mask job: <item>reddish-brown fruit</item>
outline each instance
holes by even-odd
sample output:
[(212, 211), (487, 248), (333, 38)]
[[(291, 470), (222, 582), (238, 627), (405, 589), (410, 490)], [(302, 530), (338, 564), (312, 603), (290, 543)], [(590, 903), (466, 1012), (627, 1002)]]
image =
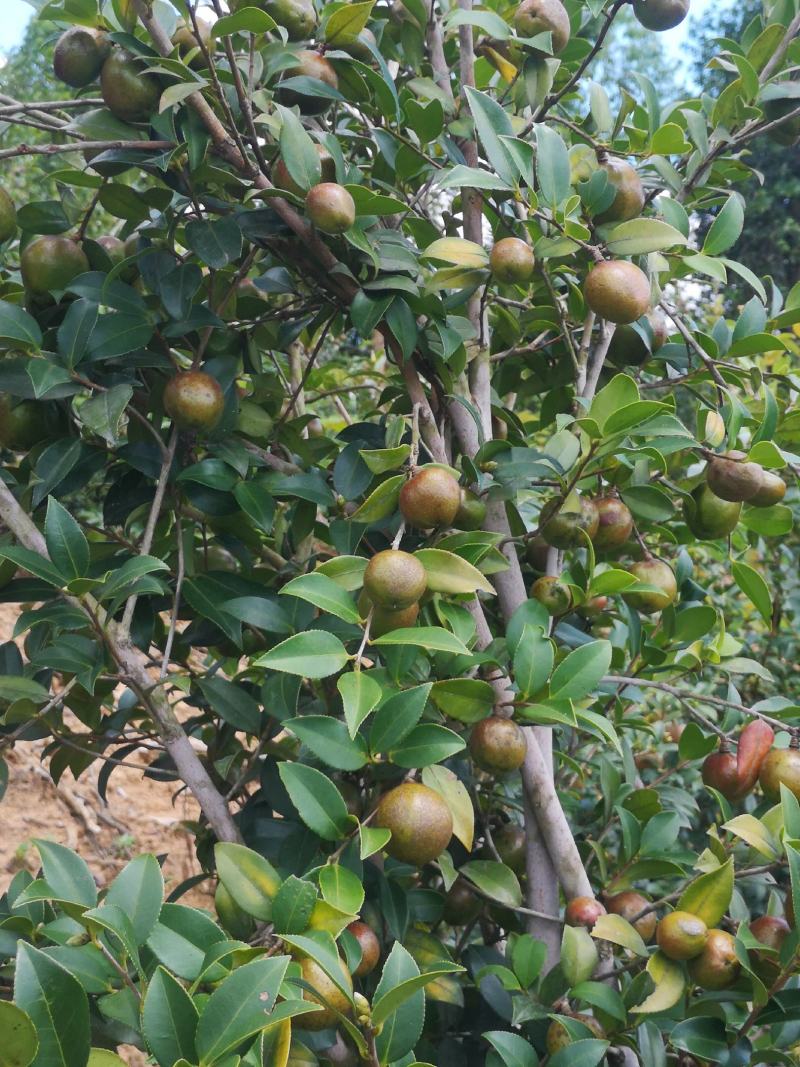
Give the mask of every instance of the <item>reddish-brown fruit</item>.
[(571, 29), (569, 15), (560, 0), (522, 0), (514, 13), (514, 22), (517, 33), (523, 37), (529, 38), (545, 32), (551, 32), (552, 54), (558, 54), (565, 48), (570, 39)]
[(362, 977), (370, 973), (377, 965), (380, 955), (380, 943), (374, 930), (369, 925), (359, 920), (351, 922), (346, 929), (355, 937), (361, 950), (361, 959), (353, 974), (357, 977)]
[(717, 791), (730, 801), (734, 802), (741, 798), (736, 756), (726, 749), (711, 753), (704, 761), (701, 773), (704, 784)]
[(763, 762), (773, 746), (775, 735), (771, 727), (762, 720), (756, 719), (746, 725), (739, 736), (737, 746), (737, 774), (742, 795), (751, 792), (757, 781)]
[(574, 927), (583, 927), (590, 931), (599, 918), (607, 913), (606, 907), (596, 898), (588, 896), (582, 896), (571, 899), (566, 905), (564, 918), (567, 925)]
[(791, 933), (791, 928), (788, 922), (780, 916), (764, 915), (750, 922), (750, 930), (754, 937), (767, 947), (779, 951), (786, 937)]
[(530, 281), (534, 268), (534, 255), (530, 246), (524, 241), (518, 238), (511, 237), (500, 240), (494, 244), (490, 254), (490, 267), (493, 274), (499, 281), (509, 284), (525, 284)]
[(633, 530), (634, 520), (629, 508), (616, 496), (601, 497), (594, 501), (598, 514), (598, 528), (592, 539), (595, 548), (601, 550), (618, 548), (625, 544), (629, 539)]
[(399, 497), (399, 508), (406, 522), (418, 528), (425, 529), (452, 526), (461, 505), (461, 489), (456, 479), (447, 471), (439, 467), (427, 467), (418, 471), (402, 485)]
[(346, 188), (334, 182), (321, 182), (310, 189), (306, 196), (306, 213), (316, 228), (328, 234), (337, 235), (345, 232), (355, 223), (356, 211), (355, 202)]
[(686, 911), (673, 911), (659, 921), (656, 933), (658, 946), (670, 959), (682, 961), (695, 958), (703, 951), (708, 935), (707, 925), (698, 917)]
[(605, 898), (605, 904), (609, 913), (620, 916), (633, 925), (645, 943), (651, 942), (655, 934), (657, 923), (657, 918), (655, 912), (649, 912), (637, 919), (641, 912), (649, 906), (650, 902), (648, 898), (635, 891), (624, 891)]
[(634, 15), (641, 24), (651, 30), (659, 32), (671, 29), (680, 24), (686, 17), (689, 10), (690, 0), (634, 0), (633, 7)]
[(710, 458), (706, 471), (707, 484), (716, 495), (723, 500), (734, 502), (746, 502), (756, 495), (762, 483), (763, 470), (759, 464), (744, 460), (745, 454), (735, 450)]
[(780, 784), (785, 785), (794, 795), (800, 799), (800, 750), (790, 748), (786, 749), (772, 749), (765, 757), (760, 768), (759, 781), (764, 792), (768, 798), (776, 800), (780, 798)]
[(786, 484), (781, 477), (769, 470), (762, 470), (761, 483), (756, 493), (747, 501), (750, 505), (758, 507), (769, 507), (780, 502), (784, 497), (787, 489)]
[(551, 615), (560, 615), (566, 613), (572, 605), (572, 595), (569, 585), (560, 578), (552, 576), (545, 576), (538, 579), (533, 583), (530, 593), (531, 597), (541, 603)]
[[(546, 1046), (548, 1053), (552, 1055), (574, 1043), (579, 1038), (572, 1038), (565, 1026), (560, 1020), (554, 1019), (548, 1028), (546, 1036)], [(605, 1039), (606, 1035), (602, 1025), (593, 1016), (583, 1013), (563, 1013), (569, 1018), (577, 1020), (586, 1026), (595, 1038)]]
[[(304, 191), (292, 178), (283, 159), (278, 159), (272, 171), (273, 184), (278, 188), (300, 197), (304, 196)], [(321, 171), (321, 182), (326, 183), (334, 182), (336, 177), (336, 167), (334, 158), (324, 146), (315, 143), (314, 147), (320, 161)]]
[(655, 587), (650, 591), (625, 591), (623, 595), (627, 602), (641, 613), (652, 614), (662, 610), (674, 602), (677, 596), (677, 585), (674, 573), (669, 565), (659, 560), (651, 558), (634, 563), (628, 570), (639, 582)]
[[(286, 79), (298, 77), (306, 77), (318, 80), (334, 89), (338, 89), (338, 77), (332, 63), (317, 52), (302, 49), (296, 56), (297, 64), (283, 73), (282, 77)], [(297, 106), (304, 115), (319, 115), (330, 108), (334, 101), (324, 96), (310, 94), (279, 84), (274, 95), (279, 103), (289, 107)]]
[(469, 741), (469, 750), (474, 761), (481, 769), (494, 774), (504, 774), (517, 770), (524, 760), (527, 746), (524, 732), (512, 719), (492, 715), (477, 723), (472, 730)]
[(468, 880), (459, 876), (444, 896), (443, 917), (448, 924), (456, 926), (464, 925), (472, 921), (479, 915), (483, 905), (481, 900)]
[(584, 297), (589, 308), (602, 318), (617, 324), (629, 324), (642, 317), (649, 310), (651, 295), (650, 283), (646, 274), (632, 262), (621, 260), (607, 260), (596, 264), (589, 273), (584, 284)]
[(423, 784), (408, 782), (396, 787), (381, 797), (376, 810), (375, 825), (390, 830), (392, 835), (386, 846), (386, 851), (397, 860), (417, 866), (422, 866), (439, 856), (449, 843), (453, 832), (453, 820), (449, 807), (441, 795)]
[(582, 547), (585, 543), (584, 533), (591, 540), (596, 535), (599, 523), (599, 516), (594, 502), (587, 498), (581, 498), (578, 502), (571, 500), (563, 503), (557, 500), (548, 502), (542, 510), (540, 521), (541, 536), (548, 545), (559, 548)]
[(639, 216), (644, 208), (645, 198), (641, 180), (635, 168), (624, 160), (612, 158), (602, 163), (601, 167), (605, 172), (610, 183), (616, 190), (615, 198), (609, 207), (595, 218), (598, 223), (621, 222), (630, 220)]
[(741, 971), (741, 965), (736, 955), (735, 940), (731, 933), (718, 929), (710, 929), (706, 942), (700, 955), (690, 961), (688, 967), (691, 980), (706, 989), (718, 990), (727, 988), (737, 980)]
[(578, 606), (577, 610), (580, 615), (587, 619), (595, 619), (609, 609), (610, 597), (603, 595), (591, 597)]
[(168, 382), (164, 390), (163, 399), (164, 409), (180, 429), (207, 432), (213, 430), (221, 419), (224, 409), (224, 397), (222, 389), (218, 381), (203, 371), (185, 371), (177, 374)]
[(371, 558), (365, 570), (363, 582), (365, 591), (374, 604), (394, 612), (405, 609), (418, 602), (425, 591), (427, 584), (426, 572), (421, 562), (414, 556), (401, 550), (389, 549), (380, 552)]

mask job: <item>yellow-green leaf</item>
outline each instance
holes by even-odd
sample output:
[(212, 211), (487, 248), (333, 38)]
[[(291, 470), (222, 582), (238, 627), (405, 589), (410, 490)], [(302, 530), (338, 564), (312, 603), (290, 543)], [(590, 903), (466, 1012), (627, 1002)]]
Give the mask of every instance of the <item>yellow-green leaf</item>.
[(482, 246), (474, 242), (455, 237), (444, 237), (435, 241), (424, 250), (423, 257), (450, 263), (456, 266), (475, 268), (488, 267), (488, 254)]
[(723, 829), (732, 833), (743, 840), (759, 853), (770, 860), (776, 860), (780, 855), (780, 849), (774, 838), (760, 821), (751, 815), (743, 814), (724, 824)]
[(613, 914), (600, 915), (591, 932), (593, 937), (602, 940), (618, 945), (640, 956), (647, 956), (647, 949), (640, 935), (633, 925), (619, 915)]
[(729, 858), (726, 862), (716, 869), (703, 874), (689, 884), (678, 901), (677, 909), (689, 912), (701, 919), (709, 927), (715, 927), (728, 909), (732, 898), (734, 883), (733, 859)]
[(686, 985), (686, 980), (684, 971), (680, 964), (669, 959), (662, 952), (658, 951), (649, 959), (646, 970), (655, 984), (655, 989), (645, 1001), (630, 1010), (635, 1013), (658, 1013), (672, 1008), (680, 999), (684, 992)]

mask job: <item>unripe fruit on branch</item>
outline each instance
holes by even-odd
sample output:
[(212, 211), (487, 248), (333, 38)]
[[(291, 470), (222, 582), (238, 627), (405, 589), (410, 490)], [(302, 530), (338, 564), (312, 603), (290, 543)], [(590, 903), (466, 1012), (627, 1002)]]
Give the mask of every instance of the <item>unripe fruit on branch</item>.
[(214, 429), (221, 419), (224, 408), (224, 396), (219, 381), (204, 372), (190, 370), (176, 374), (166, 385), (163, 396), (163, 403), (165, 411), (180, 429), (207, 432)]
[(16, 210), (14, 202), (5, 190), (0, 189), (0, 243), (5, 242), (15, 235), (17, 228), (17, 221)]
[[(569, 1047), (578, 1039), (571, 1036), (563, 1023), (558, 1020), (553, 1020), (548, 1028), (546, 1036), (546, 1046), (548, 1053), (552, 1055), (561, 1050)], [(570, 1018), (578, 1021), (585, 1025), (597, 1039), (605, 1039), (606, 1035), (604, 1029), (597, 1019), (585, 1013), (561, 1013)]]
[(602, 224), (606, 223), (627, 221), (639, 216), (644, 208), (645, 198), (641, 180), (635, 168), (623, 160), (610, 157), (599, 165), (604, 170), (610, 183), (616, 190), (615, 198), (610, 206), (596, 217), (595, 221)]
[(642, 317), (649, 310), (651, 295), (650, 283), (646, 274), (633, 263), (622, 260), (607, 260), (596, 264), (590, 271), (584, 283), (584, 296), (588, 307), (600, 317), (616, 324), (629, 324)]
[[(339, 987), (313, 959), (306, 957), (300, 961), (302, 977), (320, 996), (315, 995), (304, 988), (302, 996), (304, 1000), (321, 1004), (320, 1010), (309, 1012), (297, 1018), (296, 1024), (303, 1029), (313, 1031), (323, 1030), (335, 1025), (338, 1020), (337, 1011), (344, 1015), (349, 1015), (353, 1009), (350, 1000)], [(352, 980), (344, 963), (340, 960), (342, 984), (352, 992)]]
[(145, 62), (122, 50), (115, 50), (104, 62), (101, 73), (101, 94), (106, 105), (115, 117), (126, 122), (145, 122), (157, 108), (161, 93), (161, 84), (156, 76), (146, 72)]
[(71, 238), (62, 236), (41, 236), (30, 242), (21, 253), (20, 262), (23, 283), (28, 291), (36, 295), (43, 295), (53, 290), (64, 290), (76, 277), (90, 270), (88, 259), (79, 244)]
[(608, 913), (620, 916), (633, 925), (645, 943), (649, 943), (654, 936), (657, 924), (657, 918), (655, 913), (651, 911), (637, 919), (636, 917), (651, 903), (647, 898), (636, 891), (624, 891), (605, 898), (605, 903)]
[(514, 25), (519, 36), (529, 38), (545, 32), (551, 32), (552, 50), (555, 56), (564, 49), (569, 41), (571, 32), (570, 20), (564, 5), (558, 0), (522, 0), (514, 13)]
[(780, 502), (784, 498), (786, 491), (786, 484), (780, 476), (769, 470), (762, 470), (761, 482), (757, 491), (748, 501), (751, 506), (762, 507), (769, 507)]
[(677, 585), (674, 573), (668, 563), (650, 558), (634, 563), (628, 570), (640, 582), (655, 587), (652, 591), (637, 591), (625, 590), (622, 595), (630, 605), (643, 614), (653, 614), (662, 610), (674, 602), (677, 596)]
[(193, 26), (189, 25), (182, 21), (178, 25), (171, 39), (171, 43), (179, 49), (179, 54), (184, 61), (193, 50), (200, 49), (189, 62), (190, 69), (202, 69), (205, 65), (205, 57), (201, 48), (201, 42), (207, 51), (213, 53), (214, 49), (211, 34), (212, 30), (210, 23), (199, 17), (197, 19), (198, 33), (195, 34)]
[(680, 24), (687, 16), (689, 9), (689, 0), (634, 0), (633, 7), (634, 15), (641, 24), (647, 28), (659, 32), (669, 30)]
[(736, 955), (734, 936), (727, 932), (719, 929), (710, 929), (706, 942), (700, 955), (690, 961), (688, 965), (689, 974), (693, 982), (708, 990), (718, 990), (727, 988), (737, 980), (741, 971), (741, 965)]
[(356, 215), (355, 203), (350, 193), (342, 186), (334, 182), (323, 182), (311, 188), (306, 196), (306, 211), (314, 226), (328, 234), (337, 235), (345, 232), (354, 224)]
[(449, 807), (441, 795), (423, 784), (408, 782), (396, 787), (381, 797), (376, 810), (375, 825), (391, 831), (392, 835), (385, 848), (389, 855), (400, 861), (418, 866), (422, 866), (439, 856), (449, 843), (453, 832), (453, 821)]
[(401, 550), (389, 549), (380, 552), (371, 558), (365, 570), (363, 582), (365, 591), (374, 604), (392, 611), (399, 611), (407, 608), (419, 601), (427, 586), (426, 572), (421, 562), (414, 556)]
[(97, 79), (106, 60), (111, 52), (111, 42), (105, 32), (93, 28), (76, 25), (67, 30), (59, 38), (53, 51), (53, 68), (56, 78), (74, 88), (84, 87)]
[[(522, 827), (513, 823), (508, 823), (495, 832), (492, 839), (496, 851), (501, 861), (518, 874), (524, 873), (526, 866), (526, 834)], [(495, 859), (487, 847), (486, 858)]]
[(415, 624), (420, 610), (418, 603), (413, 603), (409, 607), (393, 611), (372, 603), (367, 595), (362, 591), (358, 601), (358, 609), (365, 620), (371, 611), (370, 626), (370, 637), (377, 638), (396, 629), (411, 627)]
[(737, 775), (742, 793), (749, 793), (754, 788), (765, 759), (771, 750), (775, 737), (773, 729), (761, 719), (755, 719), (746, 725), (739, 736), (737, 746)]
[(629, 539), (633, 530), (634, 523), (632, 513), (625, 503), (618, 496), (609, 496), (596, 499), (594, 503), (598, 514), (598, 527), (592, 538), (593, 545), (596, 549), (603, 550), (618, 548), (625, 544)]
[(254, 0), (235, 0), (229, 4), (232, 12), (248, 7), (254, 6), (264, 11), (272, 17), (278, 25), (286, 29), (290, 41), (308, 40), (317, 25), (317, 15), (313, 3), (309, 0)]
[(376, 966), (380, 957), (380, 943), (374, 929), (362, 921), (357, 920), (350, 923), (346, 929), (357, 939), (361, 952), (361, 959), (353, 974), (357, 977), (362, 977), (372, 972)]
[(596, 898), (588, 896), (582, 896), (571, 899), (565, 907), (564, 920), (567, 925), (574, 927), (582, 927), (591, 931), (599, 918), (607, 913), (606, 907)]
[(584, 533), (590, 540), (595, 537), (599, 524), (599, 517), (597, 509), (593, 501), (587, 498), (571, 498), (566, 501), (551, 500), (543, 507), (540, 519), (540, 533), (546, 544), (559, 548), (581, 547), (585, 544)]
[(740, 451), (731, 451), (709, 459), (706, 471), (706, 478), (708, 486), (717, 496), (726, 501), (739, 502), (747, 501), (756, 495), (761, 485), (763, 471), (759, 464), (745, 460), (745, 454)]
[(502, 239), (495, 243), (491, 251), (489, 261), (491, 270), (494, 276), (503, 283), (523, 285), (529, 282), (532, 276), (534, 268), (534, 255), (530, 246), (523, 240), (513, 237)]
[(457, 530), (470, 531), (482, 529), (486, 518), (487, 506), (483, 499), (473, 491), (462, 487), (460, 491), (460, 497), (459, 506), (452, 524)]
[(704, 540), (715, 540), (728, 535), (734, 530), (740, 518), (742, 506), (741, 502), (724, 500), (715, 493), (708, 484), (700, 484), (691, 493), (691, 502), (684, 499), (682, 507), (684, 519), (691, 532), (698, 538)]
[[(333, 89), (338, 89), (338, 77), (331, 62), (315, 51), (303, 50), (297, 53), (297, 65), (283, 72), (282, 78), (308, 77), (321, 81)], [(293, 88), (284, 86), (279, 83), (275, 91), (275, 98), (282, 104), (289, 107), (298, 106), (303, 115), (319, 115), (329, 109), (334, 101), (322, 95), (311, 95)]]
[(399, 508), (405, 520), (411, 525), (421, 529), (451, 526), (457, 515), (461, 504), (461, 489), (456, 479), (447, 471), (439, 467), (427, 467), (415, 472), (402, 486), (399, 496)]
[(26, 451), (51, 436), (57, 425), (57, 421), (49, 418), (50, 406), (43, 402), (28, 400), (14, 401), (8, 394), (0, 393), (0, 445), (14, 451)]
[(800, 800), (800, 750), (791, 747), (786, 749), (773, 749), (767, 754), (760, 768), (759, 779), (760, 784), (765, 794), (769, 799), (778, 800), (780, 796), (780, 785), (783, 784)]
[(736, 801), (742, 796), (738, 774), (736, 756), (726, 748), (724, 748), (707, 756), (703, 763), (701, 773), (704, 784), (717, 791), (730, 801)]
[(569, 611), (572, 604), (572, 595), (569, 585), (560, 578), (552, 576), (544, 576), (534, 582), (530, 592), (531, 597), (543, 605), (550, 615), (561, 615)]
[(476, 723), (472, 730), (469, 741), (469, 751), (475, 763), (482, 769), (493, 774), (503, 774), (512, 772), (518, 769), (524, 761), (527, 746), (524, 732), (512, 719), (491, 715)]
[[(272, 182), (278, 188), (300, 197), (304, 196), (304, 192), (292, 178), (283, 159), (278, 159), (272, 170)], [(315, 143), (314, 147), (320, 161), (321, 171), (321, 182), (328, 183), (335, 181), (336, 173), (335, 160), (325, 147), (320, 144)]]
[(125, 246), (125, 242), (113, 235), (104, 235), (96, 238), (96, 242), (104, 251), (115, 267), (126, 258)]
[[(665, 318), (656, 308), (646, 313), (641, 322), (618, 326), (610, 342), (606, 360), (616, 366), (641, 366), (666, 343), (668, 332)], [(650, 348), (636, 326), (649, 327), (650, 336)]]
[(698, 917), (685, 911), (674, 911), (659, 921), (656, 932), (658, 947), (672, 960), (688, 960), (696, 957), (703, 951), (708, 935), (707, 925)]
[(525, 557), (527, 561), (536, 571), (543, 572), (547, 571), (547, 563), (550, 547), (541, 534), (537, 534), (536, 536), (528, 539), (525, 548)]
[[(800, 138), (800, 115), (792, 119), (782, 123), (767, 132), (768, 138), (777, 144), (787, 147), (796, 144)], [(765, 119), (770, 123), (784, 118), (796, 110), (799, 105), (797, 97), (783, 97), (764, 102)]]
[(448, 924), (455, 926), (465, 925), (475, 919), (480, 913), (483, 906), (482, 902), (467, 879), (459, 876), (444, 896), (443, 917)]
[(750, 922), (750, 931), (756, 939), (767, 947), (779, 951), (787, 937), (791, 932), (791, 927), (786, 920), (778, 916), (764, 915)]

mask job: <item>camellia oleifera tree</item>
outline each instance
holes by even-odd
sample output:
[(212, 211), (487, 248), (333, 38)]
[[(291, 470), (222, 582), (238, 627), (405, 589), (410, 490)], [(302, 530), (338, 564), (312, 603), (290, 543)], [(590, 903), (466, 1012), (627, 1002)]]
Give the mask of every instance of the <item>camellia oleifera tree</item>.
[[(792, 525), (794, 457), (780, 433), (795, 420), (792, 368), (761, 357), (792, 348), (782, 334), (800, 320), (800, 287), (783, 293), (725, 255), (742, 233), (754, 138), (770, 134), (791, 152), (800, 132), (797, 0), (772, 2), (714, 60), (728, 80), (720, 95), (669, 103), (645, 75), (614, 111), (590, 68), (624, 0), (351, 3), (278, 0), (202, 5), (136, 0), (55, 0), (39, 12), (53, 26), (55, 79), (69, 88), (58, 101), (3, 99), (3, 119), (48, 136), (0, 150), (0, 158), (43, 156), (56, 197), (16, 205), (0, 191), (2, 275), (0, 391), (4, 600), (23, 604), (16, 643), (2, 647), (0, 750), (42, 738), (53, 778), (100, 763), (101, 791), (117, 765), (137, 761), (197, 799), (197, 858), (216, 888), (216, 916), (165, 897), (158, 859), (142, 855), (100, 889), (83, 859), (63, 846), (40, 840), (40, 876), (17, 875), (0, 903), (0, 1063), (5, 1067), (114, 1067), (117, 1043), (138, 1046), (161, 1067), (260, 1067), (313, 1063), (535, 1065), (793, 1063), (800, 1022), (794, 913), (800, 905), (800, 709), (725, 623), (748, 612), (763, 619), (763, 645), (777, 621), (758, 559), (778, 552)], [(752, 291), (735, 316), (708, 323), (697, 294), (733, 274)], [(632, 13), (654, 36), (685, 18), (689, 0), (635, 0)], [(698, 248), (693, 217), (715, 215)]]

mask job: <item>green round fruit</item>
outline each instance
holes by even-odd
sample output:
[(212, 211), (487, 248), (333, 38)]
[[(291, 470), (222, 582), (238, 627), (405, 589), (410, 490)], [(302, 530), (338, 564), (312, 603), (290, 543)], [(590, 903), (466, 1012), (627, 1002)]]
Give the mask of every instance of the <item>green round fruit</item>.
[(485, 501), (477, 494), (471, 490), (461, 487), (459, 506), (452, 524), (456, 529), (464, 531), (472, 531), (482, 529), (486, 518), (487, 508)]
[(53, 422), (49, 417), (49, 407), (45, 402), (30, 400), (16, 401), (7, 394), (0, 393), (0, 444), (11, 451), (26, 451), (50, 437), (53, 429)]
[(480, 913), (483, 907), (482, 900), (478, 897), (470, 883), (464, 877), (458, 877), (444, 896), (443, 917), (448, 924), (455, 926), (462, 926), (474, 920)]
[(780, 796), (780, 786), (783, 785), (800, 799), (800, 750), (793, 748), (772, 749), (765, 757), (760, 769), (759, 781), (765, 794), (769, 799), (778, 800)]
[(723, 500), (733, 502), (745, 502), (756, 496), (762, 484), (763, 470), (759, 464), (746, 460), (743, 452), (733, 450), (710, 458), (706, 470), (706, 478), (708, 485), (715, 494)]
[(519, 238), (509, 237), (497, 241), (491, 250), (489, 262), (492, 273), (499, 281), (508, 284), (526, 285), (533, 275), (534, 265), (534, 254), (529, 244)]
[(572, 605), (572, 595), (569, 585), (560, 578), (552, 576), (543, 576), (535, 581), (530, 591), (531, 597), (543, 605), (551, 616), (562, 615), (569, 611)]
[(588, 307), (600, 317), (616, 324), (629, 324), (642, 317), (649, 310), (651, 297), (650, 281), (645, 273), (633, 263), (623, 260), (605, 260), (595, 265), (590, 271), (584, 283), (584, 296)]
[(161, 86), (157, 77), (146, 72), (146, 64), (140, 59), (123, 50), (115, 50), (104, 62), (101, 73), (101, 94), (106, 105), (115, 117), (125, 122), (146, 122), (157, 109), (161, 93)]
[(113, 235), (103, 235), (96, 238), (96, 242), (104, 251), (110, 260), (113, 266), (116, 266), (126, 258), (125, 242)]
[(536, 536), (527, 540), (525, 550), (525, 558), (535, 571), (542, 572), (546, 572), (548, 568), (548, 559), (550, 550), (550, 546), (544, 538), (538, 533)]
[(88, 271), (90, 267), (87, 257), (78, 243), (70, 238), (62, 236), (42, 236), (35, 239), (26, 246), (20, 257), (22, 280), (27, 290), (35, 295), (43, 295), (53, 291), (63, 290), (78, 276)]
[(344, 187), (334, 182), (322, 182), (312, 187), (306, 195), (306, 211), (310, 220), (316, 228), (328, 234), (337, 235), (344, 233), (354, 224), (356, 216), (356, 207), (352, 196)]
[(685, 19), (689, 11), (690, 0), (634, 0), (633, 5), (634, 15), (641, 24), (650, 30), (661, 32), (674, 28)]
[(479, 768), (493, 774), (503, 774), (510, 773), (518, 769), (524, 761), (527, 745), (524, 732), (512, 719), (491, 715), (475, 724), (470, 735), (469, 744), (470, 755)]
[(562, 549), (574, 547), (581, 547), (585, 544), (584, 533), (591, 541), (596, 536), (599, 524), (599, 517), (597, 509), (593, 501), (587, 498), (581, 498), (577, 503), (572, 498), (565, 503), (556, 500), (548, 502), (542, 510), (540, 521), (540, 534), (548, 545)]
[(786, 484), (780, 476), (769, 470), (762, 470), (761, 482), (757, 491), (748, 501), (751, 506), (762, 507), (769, 507), (781, 502), (786, 494)]
[(210, 23), (198, 17), (197, 21), (198, 33), (195, 34), (193, 26), (185, 24), (181, 19), (171, 39), (173, 46), (178, 48), (181, 59), (185, 61), (192, 52), (199, 49), (189, 62), (190, 68), (194, 70), (202, 69), (206, 65), (206, 61), (201, 44), (207, 52), (213, 53), (212, 28)]
[[(551, 1022), (546, 1034), (546, 1049), (551, 1056), (563, 1049), (569, 1048), (578, 1038), (573, 1039), (566, 1027), (560, 1020), (556, 1019)], [(592, 1016), (585, 1013), (570, 1013), (563, 1013), (567, 1017), (578, 1021), (588, 1028), (595, 1038), (603, 1040), (606, 1036), (605, 1032), (599, 1021)]]
[(11, 197), (2, 189), (0, 189), (0, 243), (7, 241), (15, 235), (17, 231), (17, 218), (15, 205)]
[(337, 43), (337, 47), (346, 52), (355, 59), (370, 65), (374, 65), (376, 61), (371, 46), (377, 47), (377, 40), (373, 32), (366, 26), (356, 37)]
[(408, 608), (417, 603), (424, 593), (427, 586), (427, 579), (425, 569), (420, 561), (414, 556), (401, 550), (389, 549), (378, 553), (371, 558), (365, 570), (363, 583), (365, 591), (374, 604), (395, 612)]
[(221, 419), (225, 404), (222, 388), (217, 380), (204, 372), (191, 370), (176, 374), (166, 385), (163, 396), (164, 410), (180, 429), (185, 430), (208, 432), (214, 429)]
[[(766, 133), (773, 142), (786, 147), (794, 146), (800, 139), (800, 115), (792, 119), (782, 123)], [(763, 104), (766, 122), (773, 122), (784, 118), (797, 109), (800, 103), (797, 97), (771, 99)]]
[(716, 990), (728, 988), (737, 980), (741, 971), (741, 965), (736, 955), (734, 936), (727, 932), (719, 929), (710, 929), (702, 953), (689, 962), (688, 969), (691, 980), (705, 989)]
[(650, 558), (634, 563), (629, 569), (630, 573), (635, 576), (638, 581), (656, 587), (650, 591), (624, 591), (623, 596), (630, 605), (643, 614), (653, 614), (662, 610), (674, 602), (677, 596), (677, 585), (674, 572), (670, 566), (662, 561)]
[(396, 787), (381, 797), (376, 810), (375, 825), (390, 831), (392, 836), (385, 847), (389, 855), (402, 862), (422, 866), (439, 856), (449, 843), (453, 832), (453, 820), (449, 807), (440, 794), (420, 783), (408, 782)]
[[(306, 77), (318, 80), (333, 89), (338, 89), (338, 78), (331, 62), (318, 53), (310, 50), (303, 50), (297, 53), (297, 65), (283, 72), (282, 79)], [(289, 87), (284, 86), (279, 83), (275, 91), (275, 96), (278, 102), (289, 107), (297, 106), (303, 115), (320, 115), (331, 107), (333, 100), (321, 95), (314, 95)]]
[[(279, 158), (272, 169), (272, 181), (276, 187), (299, 197), (304, 197), (304, 190), (293, 180), (283, 159)], [(319, 158), (321, 169), (321, 183), (334, 183), (336, 176), (336, 166), (334, 158), (323, 145), (315, 143), (314, 148)]]
[[(338, 1021), (337, 1012), (346, 1016), (351, 1014), (352, 1008), (351, 1000), (313, 959), (306, 957), (300, 961), (302, 977), (315, 991), (316, 995), (304, 989), (302, 995), (304, 1000), (322, 1005), (320, 1009), (297, 1017), (295, 1024), (305, 1030), (317, 1031), (326, 1029), (335, 1025)], [(343, 962), (339, 960), (341, 971), (341, 983), (352, 993), (352, 979)]]
[(671, 959), (681, 961), (692, 959), (700, 955), (707, 941), (708, 931), (706, 924), (698, 917), (686, 911), (673, 911), (659, 921), (656, 933), (657, 943), (662, 952)]
[(363, 589), (358, 600), (358, 608), (363, 620), (371, 613), (370, 628), (370, 637), (376, 638), (394, 630), (413, 626), (416, 622), (420, 610), (419, 603), (413, 603), (408, 607), (394, 611), (374, 604)]
[[(607, 360), (615, 366), (642, 366), (666, 343), (668, 332), (665, 318), (657, 309), (649, 310), (638, 323), (618, 326), (613, 335), (608, 349)], [(637, 324), (649, 334), (651, 339), (649, 347), (636, 326)]]
[(598, 515), (598, 528), (592, 539), (595, 549), (602, 551), (619, 548), (627, 543), (632, 533), (634, 524), (632, 513), (625, 503), (617, 496), (598, 497), (594, 502)]
[(707, 484), (696, 487), (692, 494), (691, 502), (684, 500), (683, 505), (684, 520), (691, 531), (697, 538), (705, 540), (715, 540), (729, 535), (735, 528), (740, 518), (742, 507), (741, 502), (726, 501), (717, 496)]
[(111, 43), (106, 33), (94, 28), (75, 25), (63, 33), (56, 43), (53, 54), (53, 67), (55, 75), (59, 80), (74, 88), (84, 87), (97, 79), (105, 62), (111, 53)]
[(611, 205), (596, 217), (595, 221), (602, 224), (632, 220), (640, 215), (645, 205), (645, 198), (641, 180), (635, 168), (625, 161), (617, 158), (610, 158), (599, 165), (605, 172), (610, 183), (616, 190), (615, 197)]
[(286, 29), (290, 41), (306, 40), (311, 36), (317, 24), (316, 10), (311, 0), (232, 0), (229, 4), (231, 12), (247, 7), (256, 7), (270, 15), (278, 25)]
[(421, 529), (428, 529), (440, 527), (451, 527), (461, 506), (461, 489), (456, 479), (447, 471), (439, 467), (427, 467), (415, 472), (402, 486), (399, 496), (399, 508), (407, 523)]
[(565, 48), (570, 39), (571, 29), (569, 15), (560, 0), (522, 0), (514, 13), (514, 25), (519, 36), (529, 38), (545, 32), (551, 32), (552, 51), (555, 56)]

